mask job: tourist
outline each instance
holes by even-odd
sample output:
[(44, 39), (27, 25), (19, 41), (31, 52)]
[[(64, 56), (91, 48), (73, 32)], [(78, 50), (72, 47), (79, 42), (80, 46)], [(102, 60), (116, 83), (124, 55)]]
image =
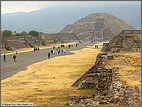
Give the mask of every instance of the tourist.
[(71, 45), (72, 47), (73, 49), (73, 45)]
[(38, 53), (39, 51), (39, 46), (38, 48)]
[(78, 43), (76, 43), (76, 47), (78, 47)]
[(6, 54), (4, 52), (4, 60), (2, 60), (6, 62)]
[(63, 54), (64, 52), (63, 48), (62, 50), (61, 50)]
[(95, 45), (95, 49), (98, 49), (98, 45)]
[(34, 47), (34, 53), (36, 49)]
[(50, 59), (50, 53), (48, 53), (48, 59)]
[(64, 53), (66, 53), (66, 50), (64, 48)]
[(16, 48), (16, 56), (18, 52)]
[(53, 49), (53, 54), (55, 54), (55, 51)]
[(14, 62), (16, 62), (16, 55), (13, 56)]
[(72, 45), (68, 45), (68, 48), (72, 47), (70, 46)]
[(53, 52), (53, 50), (51, 50), (51, 55)]
[(55, 49), (54, 45), (53, 47), (53, 51)]
[(60, 48), (58, 51), (58, 55), (60, 52)]

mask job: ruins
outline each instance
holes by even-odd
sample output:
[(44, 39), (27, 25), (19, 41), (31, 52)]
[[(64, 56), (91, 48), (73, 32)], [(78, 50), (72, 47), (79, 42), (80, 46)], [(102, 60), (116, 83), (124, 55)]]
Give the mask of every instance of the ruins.
[[(137, 98), (141, 95), (139, 95), (139, 91), (137, 86), (124, 86), (122, 81), (120, 79), (121, 76), (120, 75), (118, 72), (119, 68), (118, 67), (114, 67), (110, 69), (105, 68), (106, 61), (113, 60), (114, 57), (110, 48), (111, 47), (112, 47), (113, 42), (116, 43), (120, 41), (123, 42), (125, 41), (126, 43), (126, 38), (131, 40), (131, 43), (135, 46), (135, 42), (140, 45), (140, 40), (137, 43), (136, 39), (137, 37), (140, 39), (138, 34), (139, 34), (142, 32), (138, 30), (126, 30), (122, 32), (118, 35), (124, 39), (115, 39), (118, 38), (117, 36), (112, 39), (109, 43), (105, 43), (103, 46), (102, 52), (103, 51), (105, 51), (106, 52), (98, 53), (96, 61), (93, 67), (91, 68), (76, 81), (72, 86), (77, 86), (79, 90), (80, 89), (92, 89), (95, 91), (94, 95), (86, 96), (70, 96), (69, 99), (75, 101), (72, 103), (68, 103), (64, 105), (75, 106), (98, 106), (104, 104), (110, 104), (110, 103), (119, 105), (135, 106), (140, 106), (140, 100)], [(138, 49), (134, 51), (140, 51), (140, 49)], [(123, 50), (126, 51), (131, 51), (130, 49), (128, 50)], [(118, 46), (118, 48), (123, 48), (120, 46)], [(126, 46), (130, 44), (125, 44)], [(114, 52), (118, 52), (120, 51), (116, 51)], [(139, 48), (141, 47), (136, 47)]]
[(73, 34), (62, 33), (59, 33), (55, 34), (47, 34), (40, 36), (23, 35), (19, 36), (3, 36), (2, 39), (2, 51), (9, 50), (14, 50), (22, 48), (32, 48), (36, 46), (48, 46), (49, 44), (60, 43), (66, 43), (71, 41), (78, 40), (78, 38)]
[(141, 51), (140, 43), (141, 41), (141, 30), (125, 30), (123, 31), (116, 36), (108, 43), (104, 43), (103, 46), (102, 51), (107, 52), (107, 51), (116, 52), (126, 51), (139, 52)]
[(101, 41), (104, 41), (111, 40), (114, 36), (120, 34), (118, 33), (124, 30), (135, 30), (132, 26), (127, 24), (127, 23), (120, 19), (119, 19), (116, 17), (108, 13), (92, 13), (94, 14), (89, 14), (89, 15), (81, 19), (70, 25), (68, 25), (65, 27), (64, 28), (61, 32), (62, 33), (74, 33), (78, 38), (83, 40), (86, 39)]

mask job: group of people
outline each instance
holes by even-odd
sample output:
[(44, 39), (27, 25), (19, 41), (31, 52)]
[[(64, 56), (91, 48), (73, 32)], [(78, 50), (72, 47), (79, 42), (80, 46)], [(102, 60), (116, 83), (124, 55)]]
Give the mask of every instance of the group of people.
[[(59, 54), (62, 53), (62, 54), (66, 53), (65, 47), (66, 48), (71, 48), (72, 47), (73, 49), (74, 45), (76, 47), (78, 47), (79, 44), (77, 43), (75, 44), (73, 45), (73, 44), (65, 46), (66, 45), (62, 45), (57, 47), (53, 46), (52, 50), (48, 53), (48, 59), (50, 59), (51, 54), (55, 54), (55, 53)], [(17, 52), (13, 55), (13, 59), (15, 63), (16, 62), (16, 58), (17, 56), (16, 55), (18, 54), (18, 50), (16, 48), (15, 52)], [(34, 52), (36, 52), (36, 49), (39, 53), (39, 47), (34, 47)], [(6, 53), (4, 53), (4, 57), (3, 61), (6, 62)]]
[(98, 49), (98, 45), (95, 45), (95, 49)]
[(73, 44), (65, 46), (66, 45), (62, 45), (57, 47), (53, 46), (52, 50), (48, 53), (48, 59), (50, 59), (51, 54), (55, 54), (55, 53), (59, 54), (62, 53), (62, 54), (66, 53), (65, 47), (66, 48), (71, 48), (72, 47), (73, 49), (74, 45), (76, 47), (78, 47), (79, 44), (77, 43), (75, 44), (73, 45)]
[[(14, 62), (16, 62), (16, 56), (18, 53), (17, 48), (15, 52), (17, 53), (15, 54), (14, 54), (12, 58), (13, 58)], [(6, 53), (4, 53), (3, 57), (4, 55), (4, 57), (3, 61), (6, 62)]]
[(39, 47), (34, 47), (34, 53), (37, 49), (39, 53)]
[(61, 54), (66, 53), (66, 50), (63, 48), (66, 47), (62, 45), (59, 47), (54, 47), (54, 45), (52, 49), (48, 54), (48, 59), (50, 59), (51, 54), (55, 54), (56, 52), (58, 54), (63, 53)]

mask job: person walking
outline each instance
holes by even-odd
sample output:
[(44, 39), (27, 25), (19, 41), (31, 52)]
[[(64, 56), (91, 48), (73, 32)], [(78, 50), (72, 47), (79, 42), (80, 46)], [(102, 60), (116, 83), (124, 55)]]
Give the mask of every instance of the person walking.
[(55, 49), (54, 45), (53, 47), (53, 51)]
[(64, 52), (63, 48), (62, 50), (61, 50), (63, 54)]
[(4, 54), (4, 60), (2, 61), (6, 62), (6, 54)]
[(34, 53), (36, 49), (35, 48), (34, 46)]
[(18, 52), (16, 48), (16, 56)]
[(50, 53), (48, 53), (48, 59), (50, 59)]
[(38, 48), (38, 53), (39, 51), (39, 46)]
[(60, 48), (58, 51), (58, 55), (60, 52)]
[(53, 50), (51, 50), (51, 55), (53, 52)]
[(55, 51), (53, 49), (53, 54), (55, 54)]
[(64, 53), (66, 53), (66, 50), (64, 48)]
[(14, 62), (16, 62), (16, 55), (13, 56)]

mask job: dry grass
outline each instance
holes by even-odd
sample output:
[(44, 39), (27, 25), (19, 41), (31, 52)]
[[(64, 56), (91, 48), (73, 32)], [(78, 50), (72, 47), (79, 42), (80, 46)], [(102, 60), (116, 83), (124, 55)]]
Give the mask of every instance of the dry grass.
[[(77, 90), (77, 87), (71, 87), (72, 84), (83, 74), (91, 67), (94, 65), (97, 54), (100, 52), (100, 49), (93, 49), (92, 47), (88, 47), (81, 50), (75, 51), (71, 51), (76, 54), (63, 56), (56, 57), (40, 62), (31, 65), (26, 68), (28, 69), (20, 72), (19, 72), (11, 77), (4, 80), (2, 80), (1, 88), (2, 96), (2, 103), (13, 103), (11, 102), (20, 103), (34, 103), (34, 105), (63, 105), (67, 102), (68, 98), (66, 97), (71, 96), (91, 95), (95, 93), (94, 92), (93, 90)], [(98, 45), (103, 45), (101, 44), (100, 44)]]
[[(137, 86), (139, 87), (140, 95), (141, 97), (141, 53), (133, 53), (130, 52), (126, 53), (116, 53), (113, 55), (121, 55), (117, 57), (114, 57), (114, 60), (109, 61), (107, 62), (105, 67), (107, 68), (118, 67), (119, 67), (119, 72), (121, 76), (121, 80), (123, 81), (125, 87), (126, 86)], [(140, 96), (139, 99), (141, 100)]]

